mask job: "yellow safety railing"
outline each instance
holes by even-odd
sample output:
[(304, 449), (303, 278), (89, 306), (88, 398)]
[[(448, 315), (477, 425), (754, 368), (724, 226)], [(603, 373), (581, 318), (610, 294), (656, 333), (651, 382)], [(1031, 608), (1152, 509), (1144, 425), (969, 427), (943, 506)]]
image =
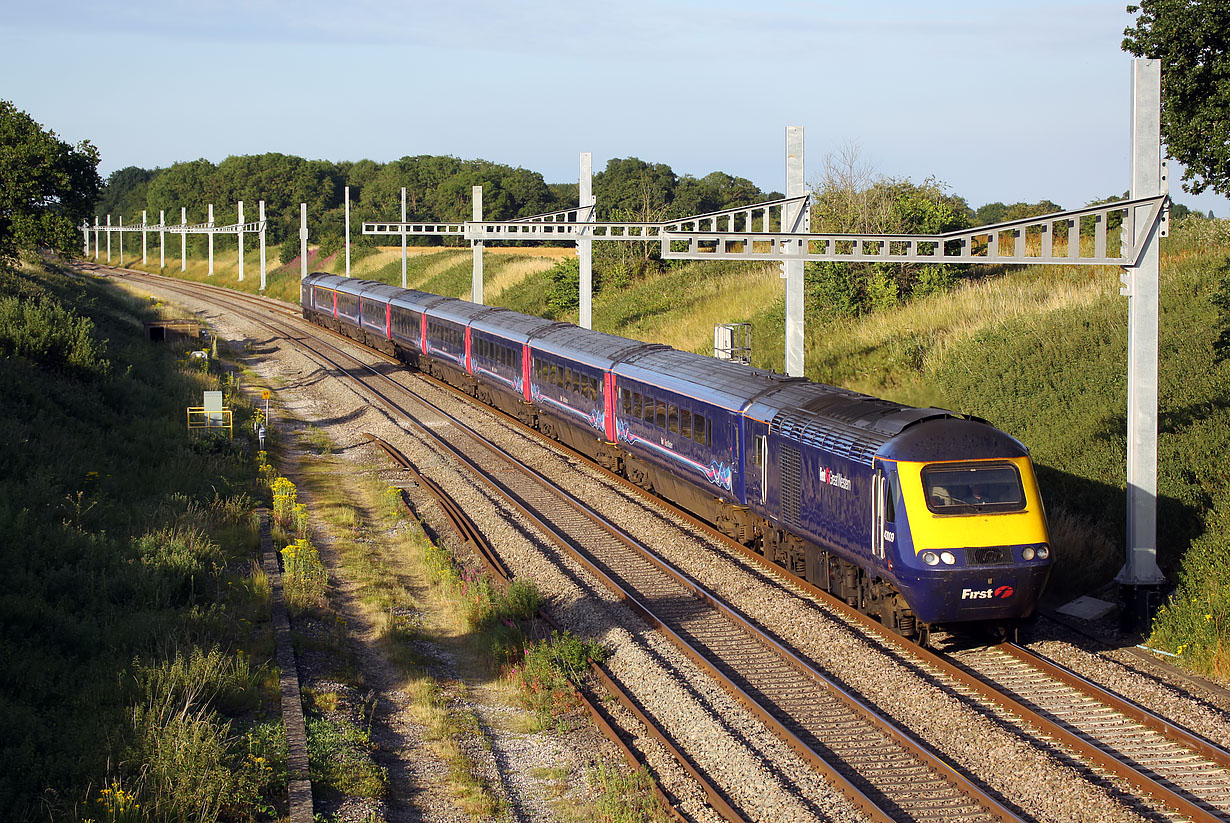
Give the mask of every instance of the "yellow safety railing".
[(229, 436), (233, 436), (233, 424), (232, 413), (231, 409), (213, 410), (207, 410), (203, 407), (187, 407), (187, 426), (189, 430), (202, 429), (226, 429)]

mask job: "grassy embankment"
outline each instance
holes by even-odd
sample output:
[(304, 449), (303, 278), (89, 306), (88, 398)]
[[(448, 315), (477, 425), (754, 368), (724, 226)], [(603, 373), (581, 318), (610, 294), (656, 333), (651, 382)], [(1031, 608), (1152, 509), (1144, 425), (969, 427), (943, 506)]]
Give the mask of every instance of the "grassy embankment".
[(186, 346), (145, 342), (140, 320), (157, 317), (158, 307), (87, 278), (75, 278), (36, 263), (16, 271), (0, 270), (0, 381), (6, 388), (0, 425), (0, 559), (6, 583), (0, 598), (0, 765), (0, 807), (6, 820), (240, 820), (268, 818), (285, 809), (285, 752), (270, 624), (268, 580), (255, 562), (258, 548), (252, 512), (254, 471), (235, 440), (188, 436), (184, 407), (200, 404), (202, 390), (223, 388), (241, 433), (252, 410), (212, 363), (186, 358)]
[[(233, 239), (216, 239), (213, 276), (208, 274), (208, 261), (204, 239), (190, 237), (186, 270), (181, 272), (179, 238), (168, 239), (165, 274), (195, 281), (210, 282), (252, 293), (258, 292), (260, 284), (259, 250), (253, 238), (245, 236), (244, 281), (239, 283), (237, 250)], [(407, 282), (409, 287), (444, 295), (468, 298), (471, 285), (472, 252), (469, 248), (411, 247), (407, 255)], [(502, 293), (530, 276), (548, 270), (563, 253), (573, 254), (571, 249), (494, 247), (487, 249), (484, 259), (484, 292), (488, 302), (498, 300)], [(354, 246), (351, 258), (351, 276), (396, 284), (401, 284), (401, 248)], [(278, 264), (276, 246), (266, 250), (266, 295), (297, 303), (299, 299), (300, 262), (298, 257), (285, 265)], [(151, 239), (147, 248), (147, 264), (141, 264), (139, 235), (131, 235), (125, 241), (124, 267), (156, 273), (160, 272), (156, 237)], [(309, 272), (345, 273), (344, 251), (321, 259), (318, 248), (309, 249)], [(117, 240), (112, 236), (112, 263), (118, 265), (119, 259)], [(106, 263), (105, 245), (98, 262)]]

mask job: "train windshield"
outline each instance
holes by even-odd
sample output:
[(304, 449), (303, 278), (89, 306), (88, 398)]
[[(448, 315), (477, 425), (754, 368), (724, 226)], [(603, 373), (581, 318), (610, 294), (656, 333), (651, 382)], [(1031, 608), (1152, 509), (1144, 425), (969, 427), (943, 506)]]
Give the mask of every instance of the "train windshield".
[(938, 514), (974, 514), (1016, 511), (1025, 509), (1025, 498), (1019, 471), (1015, 465), (1008, 463), (980, 464), (952, 464), (927, 466), (921, 473), (927, 504), (930, 510)]

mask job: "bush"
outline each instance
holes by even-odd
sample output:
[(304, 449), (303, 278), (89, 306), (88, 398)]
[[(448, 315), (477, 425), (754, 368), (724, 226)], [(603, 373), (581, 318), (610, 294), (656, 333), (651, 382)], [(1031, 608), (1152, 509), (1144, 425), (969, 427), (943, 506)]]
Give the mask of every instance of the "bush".
[(4, 296), (0, 298), (0, 355), (24, 357), (51, 371), (71, 373), (82, 377), (99, 378), (107, 375), (112, 367), (104, 355), (104, 345), (95, 338), (93, 321), (66, 308), (58, 301), (48, 296), (32, 299)]
[(550, 639), (526, 646), (520, 668), (510, 668), (508, 675), (518, 688), (523, 704), (534, 712), (545, 726), (553, 716), (561, 712), (576, 708), (579, 704), (576, 688), (591, 662), (603, 662), (608, 654), (597, 642), (580, 640), (565, 629), (564, 633), (553, 631)]

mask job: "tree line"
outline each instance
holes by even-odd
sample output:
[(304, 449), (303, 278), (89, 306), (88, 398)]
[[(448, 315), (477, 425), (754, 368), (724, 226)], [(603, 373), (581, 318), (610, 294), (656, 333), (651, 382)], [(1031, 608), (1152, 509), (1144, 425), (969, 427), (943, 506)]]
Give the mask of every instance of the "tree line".
[[(308, 205), (309, 236), (327, 252), (337, 249), (344, 235), (345, 189), (350, 186), (352, 243), (394, 242), (361, 237), (357, 230), (363, 221), (390, 221), (400, 219), (401, 189), (406, 188), (408, 221), (460, 222), (470, 219), (472, 186), (483, 186), (483, 218), (505, 221), (577, 206), (577, 183), (547, 183), (539, 172), (478, 159), (465, 160), (450, 156), (408, 156), (387, 163), (313, 160), (277, 153), (229, 157), (216, 164), (203, 159), (150, 169), (132, 166), (111, 173), (103, 187), (94, 212), (101, 217), (123, 215), (126, 223), (136, 222), (144, 209), (152, 223), (164, 209), (169, 222), (179, 222), (179, 208), (187, 207), (189, 223), (204, 221), (208, 204), (215, 204), (215, 222), (230, 222), (236, 215), (236, 201), (245, 202), (245, 218), (252, 219), (258, 200), (265, 200), (270, 243), (284, 244), (291, 255), (297, 254), (300, 202)], [(676, 174), (668, 165), (649, 163), (634, 157), (611, 160), (592, 180), (600, 219), (658, 220), (741, 205), (770, 197), (749, 180), (718, 172), (700, 178)], [(440, 244), (441, 238), (410, 238), (413, 244)]]

